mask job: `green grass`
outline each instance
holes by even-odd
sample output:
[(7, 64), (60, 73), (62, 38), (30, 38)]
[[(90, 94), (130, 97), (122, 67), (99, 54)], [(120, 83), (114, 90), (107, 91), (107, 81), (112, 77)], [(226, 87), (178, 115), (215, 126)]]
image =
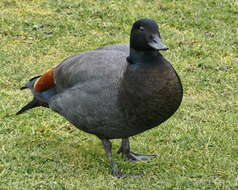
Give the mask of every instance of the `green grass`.
[[(40, 189), (46, 190), (111, 189), (205, 189), (225, 189), (238, 189), (238, 60), (237, 54), (238, 42), (238, 31), (237, 27), (238, 5), (236, 0), (137, 0), (51, 0), (0, 0), (0, 7), (0, 100), (0, 190)], [(96, 48), (106, 44), (128, 42), (131, 25), (134, 21), (143, 17), (154, 18), (160, 25), (163, 40), (170, 50), (163, 53), (173, 64), (182, 79), (184, 90), (184, 97), (182, 105), (176, 114), (166, 122), (158, 127), (132, 138), (132, 148), (138, 152), (161, 154), (158, 158), (150, 162), (132, 163), (125, 162), (115, 153), (119, 145), (117, 140), (113, 141), (115, 157), (121, 169), (126, 173), (138, 173), (143, 169), (144, 175), (139, 178), (129, 177), (125, 179), (118, 179), (111, 176), (101, 143), (98, 139), (75, 128), (61, 117), (53, 112), (42, 108), (35, 109), (19, 116), (15, 116), (16, 112), (33, 97), (29, 92), (18, 90), (29, 78), (42, 73), (65, 58), (78, 52)]]

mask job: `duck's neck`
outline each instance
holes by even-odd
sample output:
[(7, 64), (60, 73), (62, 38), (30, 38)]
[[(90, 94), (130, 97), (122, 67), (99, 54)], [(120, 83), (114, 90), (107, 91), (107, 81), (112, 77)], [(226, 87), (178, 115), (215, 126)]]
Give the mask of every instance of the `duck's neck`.
[(150, 62), (149, 63), (153, 62), (153, 60), (155, 60), (162, 56), (159, 52), (160, 51), (151, 50), (153, 51), (139, 51), (132, 48), (130, 48), (130, 54), (128, 58), (131, 63), (146, 63)]

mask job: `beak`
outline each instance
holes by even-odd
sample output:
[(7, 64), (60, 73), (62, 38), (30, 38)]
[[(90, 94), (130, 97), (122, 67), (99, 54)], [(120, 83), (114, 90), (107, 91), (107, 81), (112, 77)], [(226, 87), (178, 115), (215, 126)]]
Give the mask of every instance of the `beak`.
[(154, 35), (153, 34), (152, 38), (148, 43), (148, 45), (152, 48), (156, 50), (161, 50), (165, 51), (169, 49), (162, 43), (162, 42), (158, 34)]

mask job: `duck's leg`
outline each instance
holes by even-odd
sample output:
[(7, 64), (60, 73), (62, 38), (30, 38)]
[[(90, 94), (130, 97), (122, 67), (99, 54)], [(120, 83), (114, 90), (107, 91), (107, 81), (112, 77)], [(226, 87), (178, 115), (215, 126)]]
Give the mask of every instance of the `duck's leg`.
[(155, 154), (141, 154), (135, 153), (130, 150), (129, 138), (124, 138), (126, 139), (122, 139), (121, 147), (119, 148), (118, 153), (121, 153), (123, 157), (127, 159), (127, 160), (134, 161), (140, 161), (151, 160), (149, 159), (159, 156)]
[(104, 148), (105, 151), (107, 156), (110, 163), (110, 164), (112, 171), (113, 176), (120, 177), (118, 178), (123, 177), (124, 177), (124, 176), (119, 169), (112, 156), (112, 146), (111, 142), (107, 139), (102, 139), (102, 141)]

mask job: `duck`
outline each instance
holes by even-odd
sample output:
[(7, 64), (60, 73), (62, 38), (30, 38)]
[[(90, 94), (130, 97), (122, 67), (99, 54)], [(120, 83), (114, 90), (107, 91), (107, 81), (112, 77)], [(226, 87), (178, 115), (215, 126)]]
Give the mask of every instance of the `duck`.
[(21, 114), (30, 109), (38, 107), (44, 107), (56, 112), (62, 116), (77, 128), (87, 133), (94, 135), (100, 139), (110, 164), (112, 174), (117, 177), (125, 176), (119, 168), (112, 155), (112, 145), (111, 140), (116, 139), (121, 139), (121, 144), (118, 151), (126, 160), (135, 161), (141, 161), (148, 160), (158, 155), (152, 154), (144, 154), (136, 153), (131, 150), (129, 138), (148, 130), (158, 126), (170, 118), (178, 109), (182, 101), (183, 95), (183, 87), (179, 76), (169, 61), (165, 59), (161, 52), (168, 50), (167, 46), (162, 42), (158, 24), (153, 19), (143, 18), (133, 23), (130, 35), (130, 44), (114, 44), (83, 52), (67, 58), (60, 63), (43, 74), (30, 79), (21, 89), (30, 89), (33, 95), (33, 100), (17, 112), (17, 115)]

